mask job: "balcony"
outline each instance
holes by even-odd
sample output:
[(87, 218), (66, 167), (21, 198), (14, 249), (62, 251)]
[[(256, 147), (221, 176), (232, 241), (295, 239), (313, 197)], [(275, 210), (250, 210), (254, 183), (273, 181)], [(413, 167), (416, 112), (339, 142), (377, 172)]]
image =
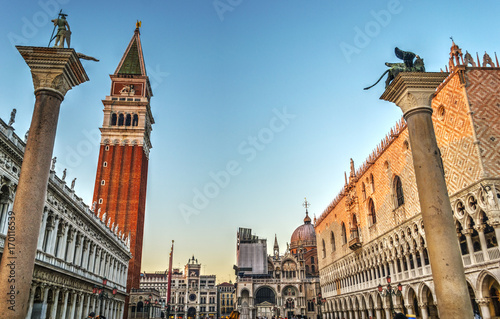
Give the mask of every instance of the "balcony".
[(361, 242), (359, 236), (358, 229), (356, 228), (350, 230), (350, 239), (348, 245), (349, 243), (349, 248), (354, 251), (360, 248), (361, 248)]

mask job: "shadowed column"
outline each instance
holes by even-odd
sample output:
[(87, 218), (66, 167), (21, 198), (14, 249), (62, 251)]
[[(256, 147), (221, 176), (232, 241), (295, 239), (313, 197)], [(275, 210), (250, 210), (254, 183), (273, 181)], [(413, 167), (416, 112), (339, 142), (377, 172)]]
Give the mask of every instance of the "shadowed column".
[(0, 318), (25, 318), (28, 310), (30, 292), (38, 239), (47, 189), (48, 178), (58, 120), (60, 105), (65, 95), (71, 88), (88, 80), (86, 73), (74, 49), (16, 46), (31, 70), (36, 98), (31, 124), (27, 141), (13, 208), (8, 217), (9, 225), (6, 242), (0, 265), (0, 307), (2, 311)]
[(450, 201), (444, 176), (444, 171), (440, 152), (437, 143), (431, 116), (432, 112), (431, 101), (436, 89), (449, 73), (404, 72), (399, 74), (387, 88), (381, 99), (392, 102), (401, 108), (407, 123), (420, 204), (425, 230), (425, 234), (436, 294), (439, 307), (439, 314), (441, 318), (473, 318), (473, 313), (465, 276), (462, 258), (457, 242), (456, 231)]

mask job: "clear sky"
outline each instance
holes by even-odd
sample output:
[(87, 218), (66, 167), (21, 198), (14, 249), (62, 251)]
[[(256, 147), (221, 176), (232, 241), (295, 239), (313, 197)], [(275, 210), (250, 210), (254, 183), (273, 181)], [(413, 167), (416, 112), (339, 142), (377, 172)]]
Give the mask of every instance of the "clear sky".
[(166, 270), (171, 240), (175, 240), (174, 266), (182, 267), (193, 254), (203, 265), (203, 274), (217, 274), (218, 282), (234, 280), (232, 266), (235, 262), (236, 234), (238, 227), (252, 228), (257, 236), (267, 238), (270, 253), (276, 233), (283, 252), (294, 229), (303, 223), (305, 196), (311, 204), (309, 214), (319, 216), (342, 188), (350, 157), (358, 167), (401, 116), (401, 111), (392, 104), (378, 100), (383, 91), (383, 82), (368, 92), (361, 89), (375, 82), (386, 69), (384, 62), (397, 62), (393, 47), (415, 52), (424, 58), (427, 71), (439, 71), (447, 64), (452, 35), (463, 51), (494, 54), (500, 47), (498, 40), (500, 3), (496, 1), (298, 1), (234, 0), (198, 1), (192, 0), (102, 1), (50, 0), (32, 1), (21, 0), (2, 3), (1, 13), (0, 116), (7, 122), (12, 108), (17, 108), (16, 133), (23, 137), (30, 123), (34, 100), (30, 71), (13, 45), (47, 46), (53, 27), (50, 22), (61, 7), (67, 15), (72, 32), (71, 44), (77, 51), (98, 58), (100, 62), (83, 61), (90, 80), (69, 92), (62, 105), (54, 153), (58, 159), (56, 170), (59, 176), (66, 167), (69, 180), (77, 178), (76, 191), (89, 205), (92, 197), (99, 146), (99, 128), (102, 124), (102, 99), (111, 92), (109, 74), (113, 73), (133, 34), (136, 20), (142, 20), (141, 36), (147, 69), (153, 88), (151, 107), (155, 120), (150, 157), (143, 258), (143, 271)]

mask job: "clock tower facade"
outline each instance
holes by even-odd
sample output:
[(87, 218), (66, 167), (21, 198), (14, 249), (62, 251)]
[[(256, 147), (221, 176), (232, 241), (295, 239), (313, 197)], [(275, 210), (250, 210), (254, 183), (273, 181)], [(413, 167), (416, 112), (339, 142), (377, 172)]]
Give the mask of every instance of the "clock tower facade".
[(147, 181), (149, 154), (151, 147), (150, 136), (154, 122), (150, 106), (150, 100), (153, 95), (145, 67), (138, 25), (130, 42), (114, 74), (110, 75), (111, 81), (111, 88), (110, 95), (103, 100), (104, 110), (104, 118), (101, 133), (100, 148), (93, 199), (94, 212), (102, 219), (117, 228), (125, 238), (129, 237), (132, 258), (129, 263), (127, 283), (127, 293), (132, 288), (139, 288), (144, 227)]

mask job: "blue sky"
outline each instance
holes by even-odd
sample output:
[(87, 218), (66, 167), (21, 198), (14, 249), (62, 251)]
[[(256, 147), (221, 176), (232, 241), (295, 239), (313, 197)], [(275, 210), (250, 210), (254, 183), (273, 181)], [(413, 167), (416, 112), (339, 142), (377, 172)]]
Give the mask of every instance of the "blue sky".
[(58, 159), (56, 171), (60, 176), (64, 168), (68, 169), (68, 179), (77, 178), (76, 191), (87, 203), (91, 203), (98, 153), (99, 131), (102, 121), (102, 101), (110, 90), (109, 74), (113, 73), (133, 33), (136, 20), (142, 20), (141, 36), (147, 69), (153, 88), (152, 109), (156, 123), (153, 127), (150, 159), (143, 258), (143, 271), (166, 270), (171, 239), (175, 241), (174, 266), (183, 266), (192, 254), (203, 264), (205, 274), (216, 274), (219, 281), (233, 280), (237, 227), (248, 227), (261, 237), (267, 238), (270, 248), (276, 235), (283, 251), (294, 229), (301, 224), (304, 216), (303, 200), (306, 196), (311, 203), (310, 214), (319, 216), (342, 187), (350, 158), (359, 166), (401, 116), (401, 111), (392, 104), (378, 100), (383, 90), (383, 82), (368, 92), (361, 89), (375, 82), (385, 69), (384, 62), (396, 62), (394, 47), (412, 51), (423, 57), (428, 71), (438, 71), (447, 64), (451, 35), (464, 51), (494, 54), (498, 47), (495, 30), (500, 29), (498, 14), (500, 4), (494, 1), (483, 1), (472, 4), (460, 1), (289, 1), (239, 0), (89, 1), (61, 0), (21, 1), (3, 3), (0, 28), (2, 58), (0, 84), (0, 117), (7, 121), (12, 108), (17, 108), (16, 133), (23, 137), (29, 125), (34, 99), (30, 72), (13, 45), (46, 46), (53, 28), (50, 21), (61, 8), (67, 13), (72, 32), (72, 45), (77, 51), (99, 58), (99, 63), (83, 61), (90, 80), (69, 92), (62, 105), (54, 153)]

